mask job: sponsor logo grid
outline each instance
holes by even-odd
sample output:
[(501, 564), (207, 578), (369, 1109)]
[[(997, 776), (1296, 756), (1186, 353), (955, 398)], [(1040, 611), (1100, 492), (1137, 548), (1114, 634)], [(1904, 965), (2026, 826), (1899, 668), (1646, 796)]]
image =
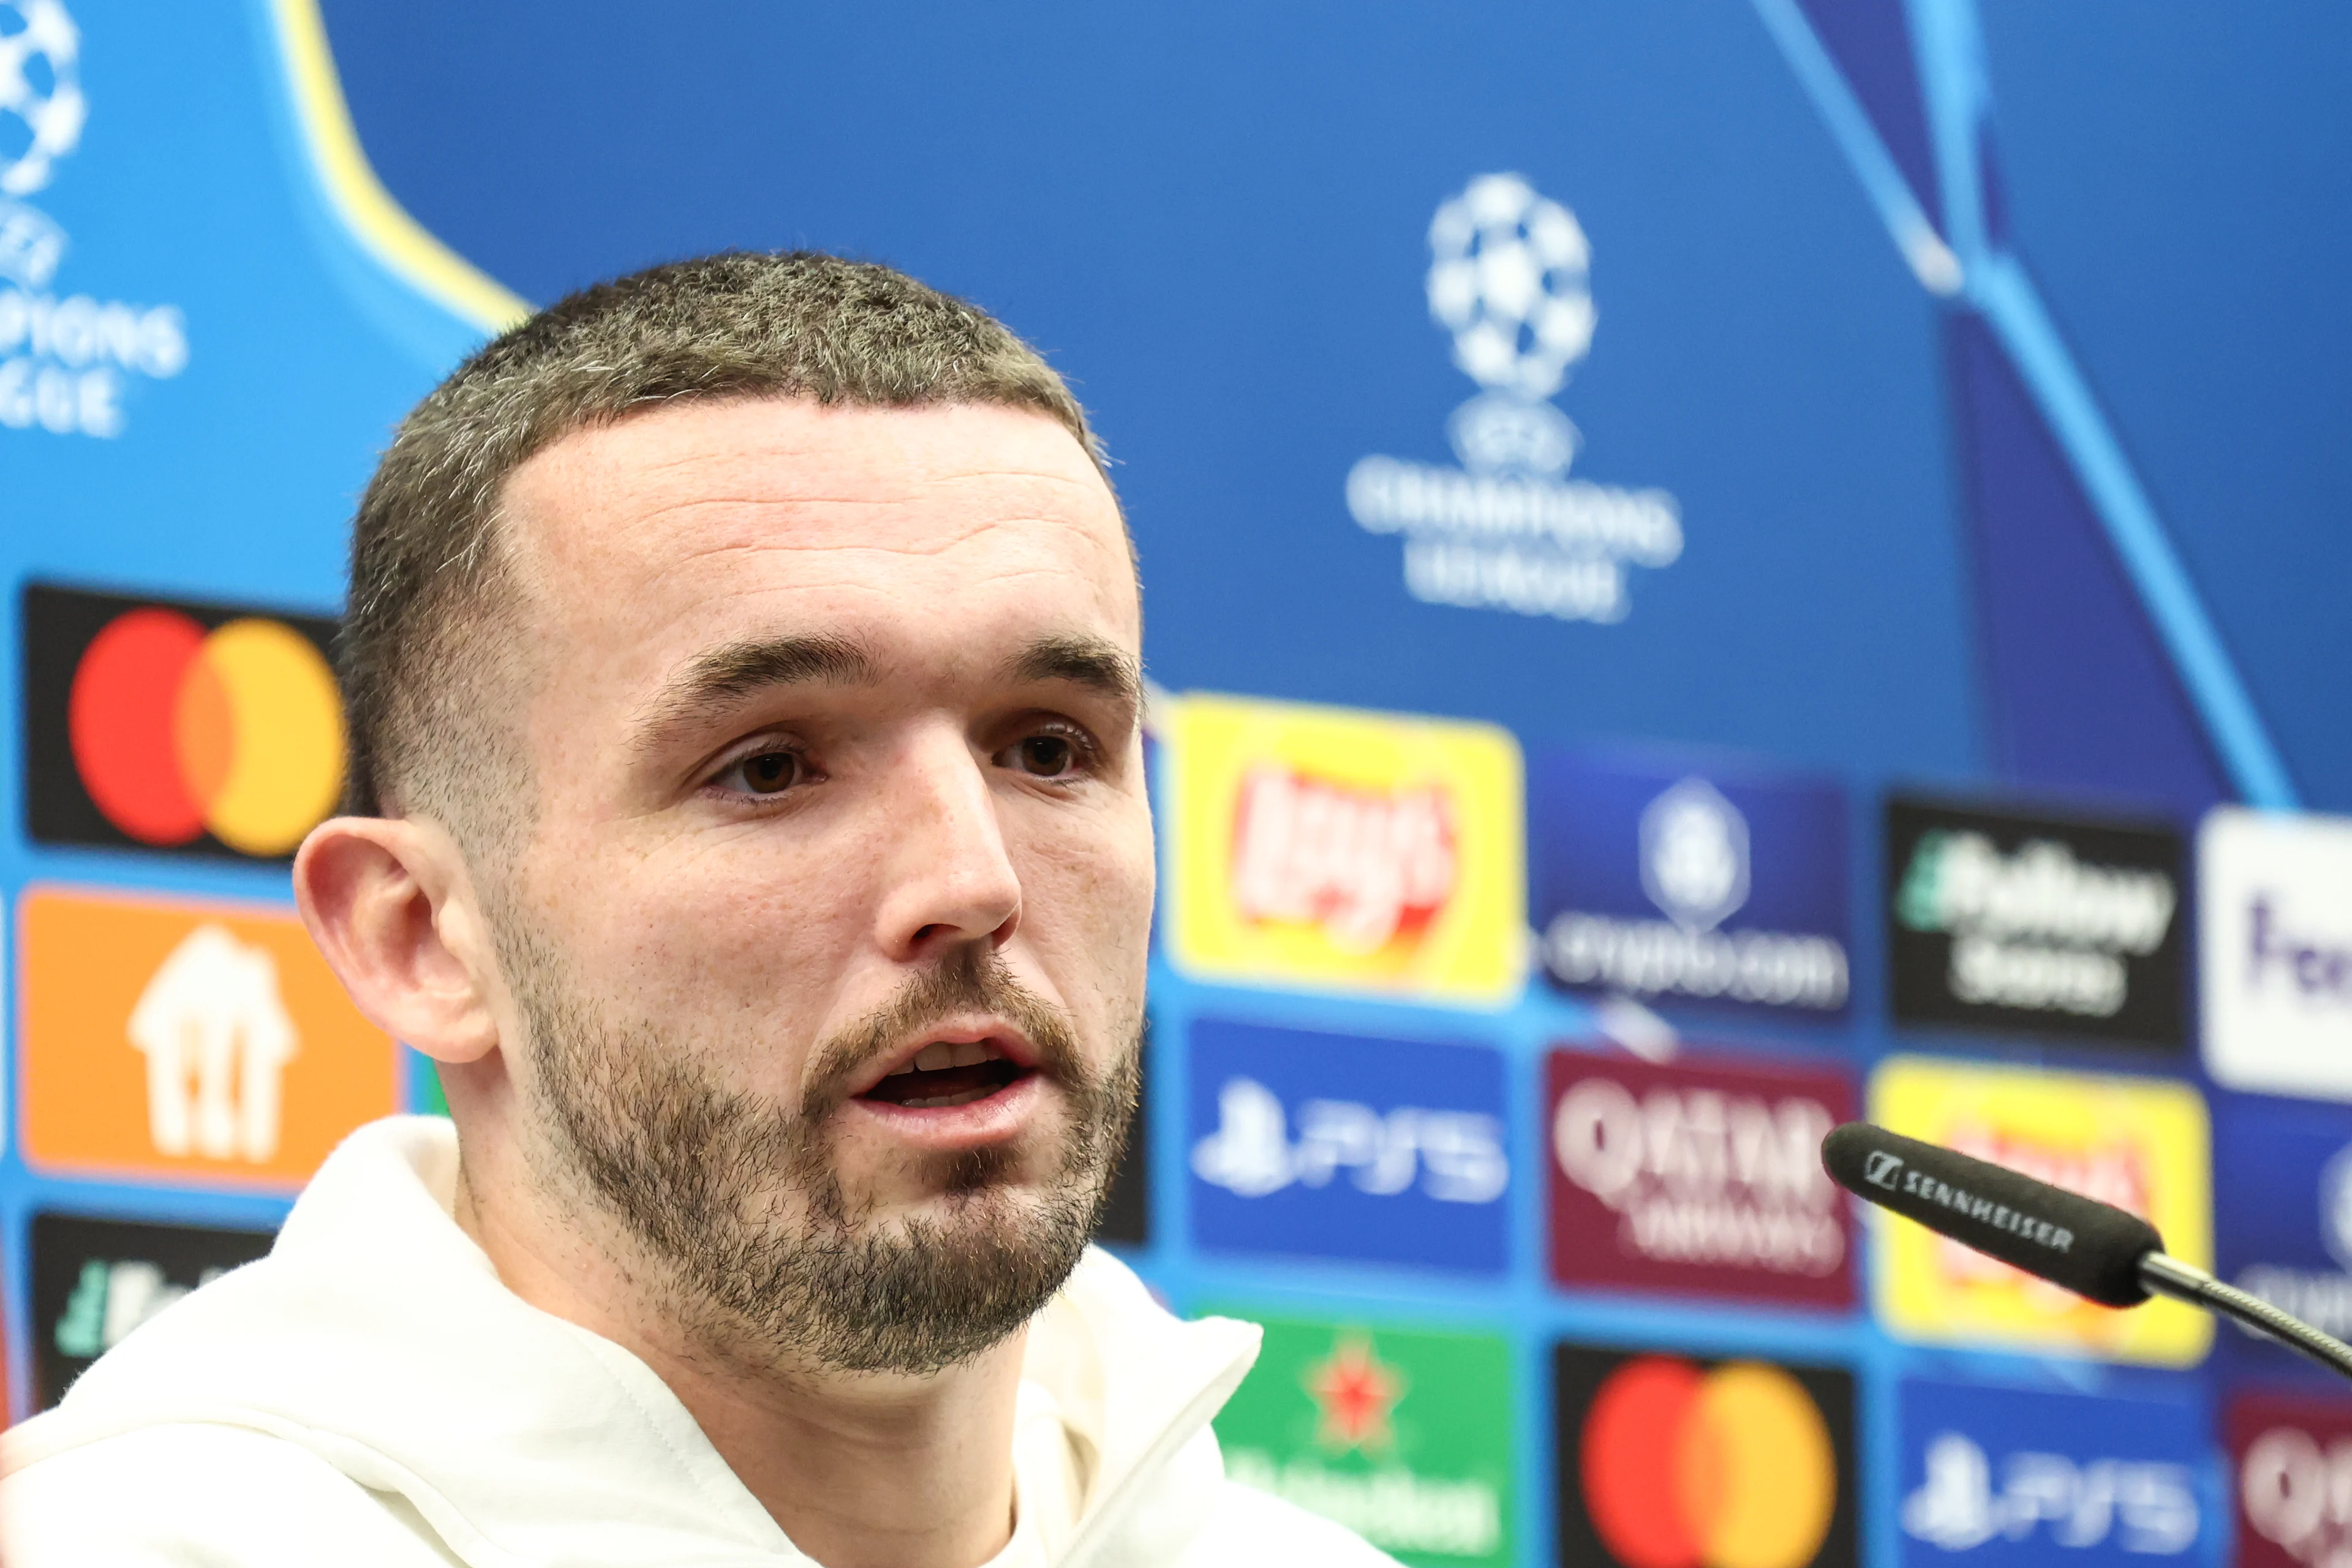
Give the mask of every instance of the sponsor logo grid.
[[(2210, 1334), (2177, 1308), (2101, 1315), (1931, 1239), (1879, 1232), (1865, 1291), (1863, 1229), (1811, 1151), (1864, 1098), (1879, 1119), (2146, 1212), (2192, 1262), (2213, 1253), (2209, 1180), (2219, 1184), (2221, 1272), (2340, 1332), (2352, 1314), (2352, 1112), (2223, 1100), (2212, 1128), (2190, 1083), (1875, 1058), (1884, 1023), (2186, 1054), (2193, 1037), (2215, 1082), (2263, 1094), (2352, 1100), (2352, 824), (2215, 812), (2187, 847), (2167, 829), (1898, 798), (1884, 810), (1885, 909), (1856, 903), (1848, 872), (1872, 799), (1842, 783), (1756, 766), (1660, 767), (1599, 753), (1539, 751), (1486, 723), (1195, 693), (1171, 701), (1157, 735), (1168, 869), (1162, 1017), (1181, 1021), (1182, 1049), (1160, 1055), (1104, 1233), (1179, 1295), (1265, 1322), (1265, 1351), (1215, 1425), (1234, 1477), (1349, 1524), (1411, 1563), (1609, 1563), (1630, 1568), (1840, 1568), (1861, 1560), (1866, 1466), (1895, 1467), (1900, 1560), (2212, 1558), (2226, 1529), (2248, 1564), (2352, 1561), (2352, 1399), (2239, 1397), (2217, 1442), (2203, 1405), (1904, 1379), (1899, 1431), (1857, 1446), (1857, 1384), (1905, 1362), (1872, 1352), (1878, 1323), (1906, 1342), (2198, 1368)], [(32, 1183), (95, 1183), (121, 1196), (289, 1195), (352, 1126), (432, 1100), (412, 1060), (355, 1015), (285, 907), (140, 889), (142, 857), (203, 858), (227, 878), (279, 864), (337, 799), (344, 755), (327, 621), (268, 604), (219, 604), (30, 584), (20, 590), (23, 839), (44, 852), (104, 850), (130, 887), (12, 882), (8, 1148)], [(1454, 462), (1370, 454), (1347, 470), (1341, 500), (1359, 530), (1394, 542), (1412, 601), (1608, 628), (1675, 583), (1685, 531), (1668, 476), (1613, 463), (1561, 410), (1595, 340), (1613, 237), (1527, 177), (1470, 176), (1435, 208), (1420, 302), (1477, 391), (1444, 423)], [(170, 285), (77, 286), (75, 236), (35, 201), (72, 172), (96, 95), (81, 28), (61, 0), (0, 0), (0, 116), (26, 132), (0, 143), (0, 429), (96, 447), (168, 416), (193, 336)], [(9, 1372), (18, 1413), (48, 1405), (93, 1358), (193, 1290), (267, 1250), (268, 1226), (94, 1214), (47, 1201), (21, 1214)], [(1707, 1032), (1669, 1062), (1642, 1061), (1595, 1038), (1580, 1005), (1606, 999), (1705, 1017)], [(1327, 1282), (1401, 1281), (1462, 1305), (1444, 1325), (1398, 1307), (1277, 1310), (1229, 1296), (1239, 1279), (1285, 1301)], [(1887, 1019), (1864, 1017), (1854, 976), (1874, 938), (1886, 949)], [(2234, 1525), (2218, 1518), (2203, 1472), (2226, 1461)], [(1284, 993), (1269, 1024), (1234, 1000)]]

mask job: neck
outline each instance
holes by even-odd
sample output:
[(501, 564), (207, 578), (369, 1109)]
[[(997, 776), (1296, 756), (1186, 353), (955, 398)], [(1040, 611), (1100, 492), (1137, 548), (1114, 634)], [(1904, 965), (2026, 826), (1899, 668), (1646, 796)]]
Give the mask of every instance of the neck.
[(1013, 1522), (1013, 1437), (1024, 1334), (1017, 1333), (977, 1357), (930, 1374), (845, 1373), (775, 1364), (690, 1332), (646, 1285), (656, 1267), (601, 1214), (567, 1213), (516, 1195), (534, 1192), (520, 1170), (487, 1171), (467, 1148), (455, 1215), (518, 1297), (628, 1348), (657, 1373), (694, 1417), (713, 1447), (796, 1546), (825, 1568), (977, 1568), (1007, 1544)]

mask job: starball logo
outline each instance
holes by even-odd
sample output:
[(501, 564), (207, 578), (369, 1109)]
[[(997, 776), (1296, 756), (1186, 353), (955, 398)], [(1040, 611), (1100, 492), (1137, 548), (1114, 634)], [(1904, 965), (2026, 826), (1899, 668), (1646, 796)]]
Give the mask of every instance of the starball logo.
[(80, 142), (90, 107), (82, 84), (82, 36), (61, 0), (0, 0), (0, 427), (112, 438), (127, 426), (126, 398), (135, 378), (166, 380), (181, 374), (190, 358), (184, 319), (177, 307), (69, 294), (60, 299), (49, 287), (70, 247), (66, 230), (53, 217), (21, 199), (47, 187)]
[(1589, 284), (1591, 246), (1573, 213), (1514, 173), (1481, 174), (1440, 206), (1428, 231), (1433, 261), (1425, 282), (1429, 314), (1453, 337), (1454, 363), (1483, 389), (1453, 415), (1447, 431), (1463, 467), (1451, 469), (1390, 457), (1368, 456), (1353, 465), (1345, 490), (1351, 515), (1370, 533), (1403, 536), (1405, 586), (1421, 601), (1598, 623), (1621, 621), (1630, 611), (1628, 567), (1663, 568), (1680, 557), (1684, 540), (1677, 503), (1660, 489), (1626, 489), (1564, 477), (1581, 442), (1576, 427), (1549, 401), (1591, 347), (1598, 320)]
[(1172, 958), (1201, 979), (1359, 988), (1431, 1000), (1495, 1005), (1514, 994), (1524, 970), (1521, 773), (1518, 752), (1507, 732), (1493, 726), (1197, 694), (1169, 700), (1163, 725), (1172, 795), (1169, 936)]
[[(2218, 1273), (2238, 1287), (2338, 1338), (2352, 1334), (2352, 1131), (2341, 1108), (2264, 1096), (2229, 1096), (2216, 1104), (2215, 1132)], [(2242, 1332), (2226, 1337), (2232, 1358), (2279, 1372), (2294, 1363), (2292, 1352), (2260, 1336)]]

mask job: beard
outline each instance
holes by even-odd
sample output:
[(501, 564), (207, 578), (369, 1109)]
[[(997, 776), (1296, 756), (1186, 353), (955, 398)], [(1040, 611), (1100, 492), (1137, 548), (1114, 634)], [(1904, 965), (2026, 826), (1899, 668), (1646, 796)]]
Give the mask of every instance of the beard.
[[(545, 940), (512, 940), (500, 941), (535, 1058), (528, 1089), (541, 1179), (611, 1215), (654, 1266), (656, 1306), (708, 1347), (732, 1359), (816, 1372), (929, 1373), (995, 1346), (1033, 1317), (1069, 1277), (1097, 1220), (1138, 1101), (1140, 1020), (1108, 1068), (1089, 1068), (1066, 1015), (1021, 985), (996, 954), (971, 948), (919, 974), (884, 1006), (816, 1045), (800, 1105), (793, 1109), (725, 1085), (684, 1034), (593, 1000)], [(845, 1191), (827, 1131), (853, 1078), (940, 1020), (989, 1011), (1014, 1024), (1037, 1052), (1035, 1072), (1059, 1087), (1067, 1119), (1055, 1148), (1030, 1151), (1045, 1167), (1020, 1184), (1022, 1152), (1003, 1146), (908, 1157), (918, 1187), (940, 1194), (922, 1213), (879, 1216), (873, 1200)]]

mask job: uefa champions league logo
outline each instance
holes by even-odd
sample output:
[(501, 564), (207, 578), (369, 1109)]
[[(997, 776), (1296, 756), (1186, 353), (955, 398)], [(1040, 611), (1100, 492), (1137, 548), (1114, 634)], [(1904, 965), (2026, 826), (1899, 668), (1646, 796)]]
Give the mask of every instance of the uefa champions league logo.
[(1587, 286), (1590, 244), (1573, 215), (1513, 174), (1488, 174), (1439, 207), (1430, 229), (1433, 264), (1426, 281), (1431, 315), (1453, 334), (1454, 364), (1487, 390), (1458, 409), (1448, 428), (1465, 467), (1480, 471), (1519, 469), (1553, 475), (1566, 469), (1578, 442), (1573, 425), (1547, 401), (1566, 382), (1568, 367), (1589, 353), (1598, 316)]
[(67, 232), (53, 217), (21, 198), (45, 189), (81, 141), (89, 109), (79, 78), (80, 33), (62, 0), (0, 0), (0, 431), (33, 430), (110, 439), (123, 431), (137, 383), (175, 377), (186, 366), (189, 352), (185, 321), (177, 306), (108, 299), (51, 288), (68, 247)]
[(72, 152), (79, 141), (88, 108), (78, 80), (79, 32), (60, 0), (0, 0), (0, 195), (24, 197), (49, 183), (56, 163)]
[(1631, 490), (1565, 477), (1581, 442), (1577, 427), (1549, 401), (1592, 347), (1599, 315), (1590, 288), (1592, 247), (1573, 212), (1513, 173), (1479, 174), (1438, 207), (1427, 234), (1433, 258), (1425, 286), (1429, 314), (1453, 337), (1453, 363), (1482, 388), (1449, 417), (1447, 433), (1462, 467), (1445, 469), (1395, 458), (1367, 457), (1352, 467), (1346, 489), (1350, 513), (1367, 531), (1404, 535), (1406, 590), (1422, 601), (1599, 623), (1620, 621), (1628, 612), (1627, 566), (1664, 567), (1684, 547), (1678, 507), (1663, 489)]

